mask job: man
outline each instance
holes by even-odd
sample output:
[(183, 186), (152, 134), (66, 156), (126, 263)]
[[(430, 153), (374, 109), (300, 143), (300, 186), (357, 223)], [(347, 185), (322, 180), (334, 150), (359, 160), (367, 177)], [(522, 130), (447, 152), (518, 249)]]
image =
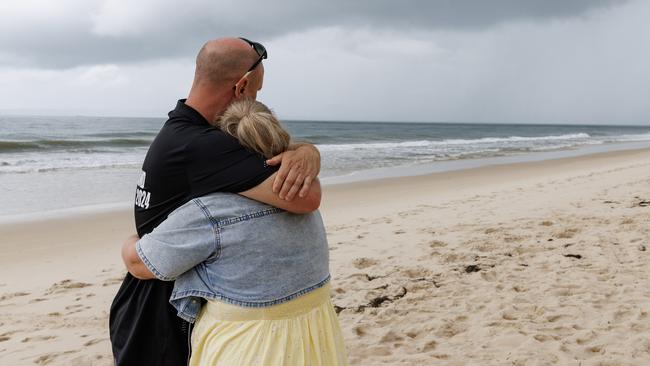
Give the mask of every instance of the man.
[[(320, 204), (320, 186), (316, 178), (320, 168), (320, 155), (313, 145), (301, 144), (266, 162), (258, 155), (247, 150), (234, 139), (208, 124), (222, 113), (232, 101), (241, 98), (255, 98), (263, 83), (264, 70), (262, 62), (268, 55), (261, 44), (240, 38), (225, 38), (207, 42), (197, 55), (195, 76), (188, 98), (179, 102), (151, 145), (143, 164), (143, 171), (136, 190), (135, 205), (136, 229), (140, 237), (150, 232), (174, 210), (190, 200), (217, 191), (239, 193), (245, 192), (247, 197), (296, 213), (304, 213), (314, 211)], [(189, 357), (189, 325), (176, 316), (176, 310), (168, 303), (174, 283), (155, 280), (142, 281), (127, 274), (111, 306), (109, 327), (114, 357), (116, 365), (184, 365)]]

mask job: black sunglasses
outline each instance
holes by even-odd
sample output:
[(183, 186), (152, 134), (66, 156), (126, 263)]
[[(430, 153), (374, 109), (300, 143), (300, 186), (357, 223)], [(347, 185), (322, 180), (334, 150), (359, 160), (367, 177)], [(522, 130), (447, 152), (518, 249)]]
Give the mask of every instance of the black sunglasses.
[(263, 59), (267, 59), (268, 56), (267, 51), (263, 45), (257, 42), (254, 42), (242, 37), (238, 37), (242, 40), (248, 43), (256, 52), (259, 56), (259, 58), (246, 72), (250, 72), (256, 68)]

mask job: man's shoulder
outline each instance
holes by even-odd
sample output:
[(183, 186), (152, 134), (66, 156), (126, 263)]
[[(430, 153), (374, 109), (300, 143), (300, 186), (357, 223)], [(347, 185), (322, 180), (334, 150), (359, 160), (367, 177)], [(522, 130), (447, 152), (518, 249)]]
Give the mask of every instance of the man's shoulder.
[(233, 144), (232, 137), (226, 134), (219, 129), (210, 125), (202, 125), (181, 116), (169, 118), (162, 127), (151, 145), (172, 145), (176, 146), (180, 145), (187, 146), (196, 145), (200, 147), (205, 145), (210, 146), (215, 143), (221, 144)]
[(215, 127), (211, 126), (206, 126), (192, 131), (188, 136), (186, 143), (187, 148), (198, 153), (225, 151), (231, 151), (240, 149), (244, 149), (237, 139)]

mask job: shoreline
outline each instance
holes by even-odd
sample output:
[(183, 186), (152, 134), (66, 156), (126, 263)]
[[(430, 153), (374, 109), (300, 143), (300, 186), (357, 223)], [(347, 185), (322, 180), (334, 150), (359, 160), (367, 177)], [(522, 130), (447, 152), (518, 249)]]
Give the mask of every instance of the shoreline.
[[(329, 178), (324, 178), (322, 184), (324, 195), (329, 191), (345, 191), (351, 188), (358, 187), (365, 189), (384, 184), (398, 184), (412, 180), (416, 181), (436, 179), (437, 176), (441, 179), (469, 174), (475, 172), (493, 169), (506, 169), (510, 166), (517, 166), (529, 168), (551, 164), (580, 161), (582, 159), (589, 159), (622, 156), (646, 151), (650, 151), (650, 147), (633, 147), (629, 144), (624, 144), (618, 149), (586, 153), (575, 150), (567, 150), (548, 152), (550, 157), (545, 157), (541, 153), (531, 154), (533, 158), (525, 156), (513, 156), (497, 158), (471, 159), (438, 162), (430, 165), (437, 165), (430, 171), (422, 170), (422, 166), (416, 167), (404, 167), (411, 174), (399, 175), (389, 175), (385, 173), (374, 176), (369, 174), (359, 179), (352, 179), (346, 180), (346, 176), (340, 176)], [(111, 202), (91, 205), (49, 210), (41, 212), (35, 212), (0, 215), (0, 238), (4, 229), (11, 225), (26, 224), (53, 220), (81, 218), (98, 214), (131, 214), (132, 208), (131, 202)], [(556, 156), (557, 153), (574, 153), (567, 156)], [(444, 167), (445, 163), (451, 163), (452, 167)], [(386, 168), (381, 170), (387, 171), (394, 168)], [(502, 158), (510, 158), (509, 161)]]
[(417, 164), (364, 170), (343, 175), (323, 178), (322, 183), (329, 185), (344, 184), (390, 178), (421, 176), (437, 173), (471, 169), (489, 166), (503, 165), (561, 159), (565, 158), (585, 156), (596, 154), (620, 151), (650, 149), (650, 141), (634, 141), (623, 143), (610, 143), (594, 145), (585, 145), (569, 149), (558, 149), (546, 151), (535, 151), (523, 154), (516, 154), (491, 157), (470, 158), (451, 160), (446, 160), (428, 163)]
[[(134, 185), (141, 173), (138, 166), (129, 168), (121, 167), (98, 169), (57, 170), (40, 173), (0, 173), (0, 181), (6, 193), (0, 213), (0, 223), (17, 222), (65, 215), (76, 210), (80, 212), (103, 211), (120, 206), (131, 207)], [(564, 149), (507, 154), (502, 156), (467, 158), (373, 168), (369, 165), (362, 170), (341, 174), (332, 170), (321, 172), (321, 185), (328, 186), (399, 177), (408, 177), (488, 166), (556, 159), (604, 152), (650, 148), (650, 141), (637, 141), (635, 142), (598, 144)]]

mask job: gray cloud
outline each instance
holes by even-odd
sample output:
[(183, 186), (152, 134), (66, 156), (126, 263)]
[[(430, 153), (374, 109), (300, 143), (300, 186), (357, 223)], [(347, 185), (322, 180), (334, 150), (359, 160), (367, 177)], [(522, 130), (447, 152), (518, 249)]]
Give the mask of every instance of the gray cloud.
[(81, 65), (134, 62), (193, 55), (204, 40), (224, 35), (244, 35), (267, 41), (295, 32), (326, 27), (346, 27), (401, 31), (425, 31), (436, 30), (475, 31), (514, 21), (525, 20), (542, 21), (555, 18), (575, 17), (595, 9), (623, 4), (625, 0), (583, 0), (561, 1), (533, 0), (500, 0), (484, 1), (462, 0), (410, 0), (397, 2), (388, 0), (278, 1), (247, 0), (236, 2), (201, 0), (189, 0), (180, 5), (176, 2), (145, 0), (135, 2), (124, 0), (99, 0), (95, 1), (65, 0), (60, 8), (38, 6), (39, 1), (26, 1), (17, 9), (0, 9), (0, 65), (20, 67), (55, 68), (68, 68)]
[[(19, 2), (0, 2), (0, 110), (55, 111), (59, 114), (142, 115), (161, 116), (188, 92), (193, 77), (193, 57), (203, 40), (225, 34), (239, 34), (263, 41), (270, 51), (261, 98), (283, 118), (298, 119), (473, 122), (646, 124), (650, 123), (650, 52), (644, 45), (650, 44), (650, 1), (644, 0), (626, 1), (439, 1), (429, 4), (403, 1), (393, 8), (384, 1), (326, 2), (273, 2), (273, 7), (252, 1), (209, 3), (205, 0), (185, 0), (183, 8), (170, 1), (86, 0), (23, 0)], [(416, 11), (403, 4), (421, 4)]]

